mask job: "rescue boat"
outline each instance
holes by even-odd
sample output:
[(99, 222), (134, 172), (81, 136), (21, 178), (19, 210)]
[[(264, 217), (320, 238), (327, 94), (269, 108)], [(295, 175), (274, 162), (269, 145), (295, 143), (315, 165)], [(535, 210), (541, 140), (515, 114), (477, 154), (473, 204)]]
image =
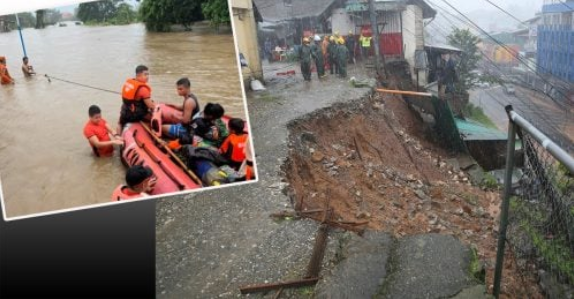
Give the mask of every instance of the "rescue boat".
[[(153, 190), (149, 195), (156, 195), (196, 189), (202, 187), (202, 183), (198, 176), (185, 165), (169, 148), (165, 143), (160, 141), (162, 134), (161, 129), (163, 124), (175, 123), (180, 119), (182, 112), (170, 106), (162, 104), (158, 104), (152, 115), (152, 120), (148, 123), (141, 122), (128, 124), (124, 129), (122, 135), (124, 142), (124, 146), (122, 149), (121, 156), (123, 163), (129, 167), (135, 165), (140, 165), (149, 166), (157, 178), (157, 182)], [(232, 117), (226, 115), (221, 118), (226, 125)], [(245, 122), (245, 132), (248, 133), (248, 126)]]

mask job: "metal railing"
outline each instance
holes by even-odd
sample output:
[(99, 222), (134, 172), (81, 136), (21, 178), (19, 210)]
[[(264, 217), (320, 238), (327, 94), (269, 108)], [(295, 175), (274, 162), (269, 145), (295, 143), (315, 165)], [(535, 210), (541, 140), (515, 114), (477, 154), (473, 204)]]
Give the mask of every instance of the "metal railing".
[[(565, 151), (512, 109), (512, 106), (506, 106), (509, 119), (508, 141), (504, 190), (501, 207), (499, 236), (494, 278), (494, 294), (497, 299), (501, 292), (501, 282), (503, 282), (503, 270), (509, 267), (516, 267), (524, 284), (524, 297), (530, 297), (534, 293), (540, 293), (550, 298), (567, 298), (569, 294), (574, 294), (574, 158)], [(518, 168), (521, 175), (520, 181), (513, 183), (512, 178)], [(521, 155), (517, 155), (516, 140), (517, 134), (521, 142)], [(505, 251), (506, 244), (509, 250)], [(512, 266), (507, 265), (512, 262)]]

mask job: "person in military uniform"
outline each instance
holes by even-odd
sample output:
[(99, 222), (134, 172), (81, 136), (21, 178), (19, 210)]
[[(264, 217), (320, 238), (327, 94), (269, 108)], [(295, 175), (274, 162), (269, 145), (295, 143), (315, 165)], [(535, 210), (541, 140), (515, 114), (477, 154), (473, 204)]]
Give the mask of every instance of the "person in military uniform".
[(331, 36), (329, 40), (330, 42), (327, 50), (329, 55), (329, 62), (331, 67), (330, 69), (330, 73), (333, 74), (339, 74), (339, 71), (337, 63), (338, 59), (337, 58), (337, 44), (336, 44), (334, 36)]
[(303, 44), (299, 50), (299, 57), (301, 65), (301, 71), (303, 75), (305, 81), (311, 81), (311, 61), (313, 54), (312, 50), (309, 44), (309, 38), (305, 37), (303, 40)]
[(316, 35), (314, 39), (314, 43), (311, 46), (312, 51), (316, 66), (318, 78), (321, 78), (325, 76), (324, 57), (322, 52), (321, 43), (321, 39), (320, 37)]
[(338, 45), (337, 46), (337, 63), (338, 67), (339, 75), (342, 78), (346, 78), (347, 74), (347, 65), (349, 54), (348, 50), (345, 44), (345, 42), (343, 38), (339, 38), (337, 41)]

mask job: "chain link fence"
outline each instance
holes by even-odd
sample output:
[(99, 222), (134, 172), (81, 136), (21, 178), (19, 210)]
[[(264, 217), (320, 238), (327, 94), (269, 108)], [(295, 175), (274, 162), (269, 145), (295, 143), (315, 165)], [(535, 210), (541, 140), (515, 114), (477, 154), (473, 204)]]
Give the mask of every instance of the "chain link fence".
[[(574, 298), (574, 159), (519, 115), (507, 107), (511, 120), (510, 124), (504, 199), (502, 207), (500, 230), (494, 286), (494, 293), (497, 298), (504, 290), (505, 283), (512, 279), (520, 279), (524, 286), (521, 298), (532, 298), (534, 294), (543, 294), (548, 298)], [(513, 267), (522, 275), (518, 278), (504, 274)], [(515, 155), (517, 142), (513, 142), (517, 134), (521, 144), (521, 155)], [(520, 157), (515, 162), (513, 157)]]

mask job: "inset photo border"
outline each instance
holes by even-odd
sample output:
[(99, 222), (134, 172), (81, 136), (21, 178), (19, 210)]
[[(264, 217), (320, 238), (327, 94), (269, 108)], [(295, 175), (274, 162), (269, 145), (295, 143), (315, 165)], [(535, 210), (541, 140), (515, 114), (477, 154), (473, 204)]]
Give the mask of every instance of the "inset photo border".
[(156, 5), (171, 5), (160, 1), (31, 1), (25, 5), (16, 3), (4, 4), (0, 8), (0, 73), (3, 81), (0, 90), (2, 125), (0, 131), (0, 186), (3, 218), (8, 221), (130, 202), (178, 195), (257, 182), (258, 178), (238, 49), (231, 25), (229, 11), (201, 6), (185, 8), (165, 7), (166, 15), (159, 15)]

